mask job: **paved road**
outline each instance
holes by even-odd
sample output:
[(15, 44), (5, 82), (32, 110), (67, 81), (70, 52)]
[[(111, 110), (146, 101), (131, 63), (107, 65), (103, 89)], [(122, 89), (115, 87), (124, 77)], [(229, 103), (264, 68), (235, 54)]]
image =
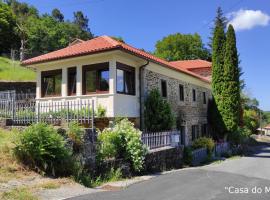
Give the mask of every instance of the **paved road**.
[[(133, 185), (125, 189), (119, 191), (95, 193), (74, 198), (71, 200), (211, 200), (215, 199), (220, 200), (264, 200), (270, 200), (270, 147), (264, 147), (260, 148), (253, 156), (230, 160), (217, 164), (189, 169), (185, 169), (173, 172), (165, 175), (159, 176), (150, 180)], [(239, 192), (241, 187), (243, 192), (248, 192), (247, 194), (231, 193), (232, 192)], [(256, 185), (257, 189), (257, 193), (253, 195), (252, 190)], [(265, 187), (269, 188), (269, 193), (268, 191)], [(230, 191), (226, 187), (230, 187)], [(262, 189), (261, 194), (259, 188)]]

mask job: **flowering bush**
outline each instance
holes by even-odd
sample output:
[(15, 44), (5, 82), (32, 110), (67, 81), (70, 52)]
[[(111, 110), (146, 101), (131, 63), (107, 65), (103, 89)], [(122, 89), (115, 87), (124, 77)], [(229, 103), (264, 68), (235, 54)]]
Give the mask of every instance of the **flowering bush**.
[(131, 163), (133, 170), (137, 172), (141, 171), (143, 167), (146, 150), (143, 145), (141, 139), (141, 132), (133, 127), (135, 125), (126, 119), (123, 119), (115, 125), (115, 127), (111, 129), (106, 129), (101, 132), (98, 137), (99, 144), (99, 157), (102, 159), (106, 159), (115, 158), (113, 159), (121, 158)]

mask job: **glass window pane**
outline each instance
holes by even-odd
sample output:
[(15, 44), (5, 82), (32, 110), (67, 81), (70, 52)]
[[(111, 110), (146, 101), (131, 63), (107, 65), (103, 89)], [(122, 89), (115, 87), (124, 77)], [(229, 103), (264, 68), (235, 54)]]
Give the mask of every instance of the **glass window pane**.
[(109, 89), (109, 71), (107, 70), (103, 70), (99, 72), (100, 86), (100, 91), (108, 91)]
[(59, 74), (55, 76), (55, 94), (61, 94), (61, 88), (62, 78), (61, 74)]
[(86, 91), (89, 92), (96, 92), (96, 71), (94, 70), (90, 71), (86, 71), (86, 75), (85, 73), (86, 79)]
[(117, 69), (117, 92), (119, 92), (123, 93), (124, 91), (124, 71), (119, 69)]
[(125, 92), (128, 94), (134, 94), (134, 90), (135, 92), (134, 88), (135, 86), (134, 81), (134, 77), (132, 72), (130, 72), (126, 71), (125, 74)]

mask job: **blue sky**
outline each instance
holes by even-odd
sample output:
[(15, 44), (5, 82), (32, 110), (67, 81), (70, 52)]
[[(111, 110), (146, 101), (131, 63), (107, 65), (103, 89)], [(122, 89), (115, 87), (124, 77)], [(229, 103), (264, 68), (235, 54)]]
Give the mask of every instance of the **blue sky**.
[(83, 0), (67, 0), (63, 1), (47, 0), (23, 0), (37, 7), (41, 13), (50, 13), (53, 8), (59, 8), (65, 16), (65, 19), (72, 19), (74, 11), (81, 10), (88, 16), (90, 29), (96, 35), (104, 35), (119, 36), (123, 37), (126, 42), (138, 48), (143, 48), (149, 51), (153, 51), (155, 46), (156, 41), (169, 34), (178, 32), (183, 33), (199, 33), (202, 37), (204, 42), (207, 43), (210, 33), (211, 21), (214, 19), (217, 6), (221, 6), (225, 14), (228, 14), (237, 31), (237, 43), (242, 66), (244, 73), (243, 77), (247, 85), (246, 89), (248, 93), (259, 100), (261, 109), (266, 110), (270, 110), (270, 97), (269, 93), (270, 73), (270, 56), (269, 52), (270, 44), (270, 8), (268, 0), (206, 0), (202, 1), (196, 0), (190, 0), (186, 1), (180, 0)]

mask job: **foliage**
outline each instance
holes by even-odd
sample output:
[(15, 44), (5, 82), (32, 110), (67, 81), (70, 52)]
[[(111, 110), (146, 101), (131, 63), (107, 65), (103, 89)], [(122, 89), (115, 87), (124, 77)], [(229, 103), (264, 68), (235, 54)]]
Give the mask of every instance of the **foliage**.
[(115, 158), (113, 159), (121, 158), (131, 163), (134, 171), (138, 172), (142, 170), (144, 162), (146, 151), (141, 141), (141, 132), (134, 128), (134, 124), (133, 124), (127, 119), (123, 119), (115, 125), (115, 127), (111, 129), (106, 129), (101, 132), (98, 136), (99, 148), (99, 157), (102, 161), (102, 159), (108, 159)]
[(145, 126), (146, 130), (151, 131), (157, 131), (170, 130), (173, 126), (175, 123), (175, 117), (172, 112), (170, 105), (166, 100), (162, 98), (158, 90), (156, 89), (152, 89), (154, 90), (151, 90), (145, 101), (144, 111), (145, 115), (144, 117), (145, 119)]
[(239, 145), (237, 144), (242, 144), (248, 141), (249, 137), (252, 133), (249, 129), (245, 127), (241, 128), (240, 127), (234, 132), (230, 132), (228, 136), (228, 140), (234, 144)]
[[(67, 46), (70, 42), (76, 38), (84, 40), (94, 38), (88, 27), (88, 18), (80, 11), (74, 13), (74, 19), (72, 23), (68, 20), (64, 21), (64, 15), (58, 9), (54, 9), (50, 15), (48, 14), (40, 15), (35, 7), (31, 6), (26, 3), (22, 3), (16, 0), (6, 0), (6, 3), (1, 3), (9, 9), (13, 11), (9, 13), (15, 15), (9, 17), (10, 21), (15, 21), (9, 23), (12, 28), (12, 32), (8, 33), (4, 33), (3, 38), (9, 39), (5, 41), (13, 42), (18, 51), (20, 47), (20, 57), (21, 61), (24, 57), (25, 52), (28, 56), (34, 56), (56, 50)], [(10, 39), (10, 37), (15, 34), (18, 39)]]
[(14, 149), (14, 152), (17, 158), (23, 163), (46, 174), (57, 176), (64, 175), (71, 173), (72, 168), (69, 166), (71, 163), (71, 151), (65, 147), (65, 142), (63, 137), (58, 134), (54, 128), (43, 123), (38, 123), (26, 128), (20, 136), (18, 140)]
[(111, 168), (108, 172), (103, 173), (102, 175), (96, 176), (89, 174), (90, 173), (84, 170), (78, 170), (79, 172), (75, 178), (74, 176), (75, 181), (87, 187), (96, 187), (102, 185), (103, 183), (117, 181), (122, 179), (122, 174), (121, 169), (115, 169)]
[(209, 51), (205, 48), (201, 38), (197, 33), (193, 34), (185, 34), (175, 33), (177, 34), (172, 34), (165, 37), (161, 40), (157, 41), (156, 46), (156, 48), (154, 54), (158, 57), (165, 59), (169, 61), (184, 60), (197, 59), (210, 60), (211, 55), (210, 55)]
[(243, 116), (243, 120), (245, 127), (251, 131), (253, 133), (255, 133), (257, 129), (258, 127), (259, 129), (260, 118), (258, 112), (256, 112), (256, 110), (251, 109), (248, 109), (244, 110)]
[(84, 131), (82, 126), (81, 126), (76, 122), (73, 122), (69, 123), (69, 124), (67, 132), (67, 136), (72, 140), (73, 144), (73, 150), (74, 152), (78, 152), (80, 149), (84, 141)]
[(184, 154), (183, 155), (184, 159), (184, 163), (187, 165), (191, 165), (192, 163), (192, 158), (193, 160), (192, 155), (192, 151), (191, 147), (187, 147), (189, 146), (185, 147), (184, 148)]
[(193, 149), (206, 148), (207, 150), (208, 155), (211, 155), (213, 151), (215, 144), (212, 138), (205, 137), (201, 137), (197, 139), (193, 142), (192, 147)]
[(64, 16), (61, 12), (60, 10), (55, 8), (55, 9), (52, 10), (52, 16), (55, 20), (59, 22), (63, 22), (64, 20)]
[(1, 26), (0, 33), (0, 54), (3, 53), (8, 53), (10, 50), (10, 48), (14, 47), (14, 41), (18, 40), (17, 39), (17, 37), (14, 31), (16, 25), (15, 16), (12, 12), (12, 11), (7, 5), (0, 1), (0, 28)]
[(124, 39), (120, 36), (111, 36), (111, 38), (118, 41), (122, 43), (125, 43)]
[(225, 125), (228, 132), (232, 132), (236, 130), (239, 124), (240, 116), (240, 109), (241, 105), (240, 96), (240, 88), (238, 60), (238, 54), (236, 44), (236, 39), (234, 29), (232, 25), (229, 25), (227, 32), (226, 39), (225, 51), (224, 64), (224, 85), (222, 93), (222, 104), (223, 110), (221, 114)]
[(98, 105), (96, 115), (98, 117), (106, 117), (106, 112), (107, 112), (105, 107), (101, 106), (103, 105)]

